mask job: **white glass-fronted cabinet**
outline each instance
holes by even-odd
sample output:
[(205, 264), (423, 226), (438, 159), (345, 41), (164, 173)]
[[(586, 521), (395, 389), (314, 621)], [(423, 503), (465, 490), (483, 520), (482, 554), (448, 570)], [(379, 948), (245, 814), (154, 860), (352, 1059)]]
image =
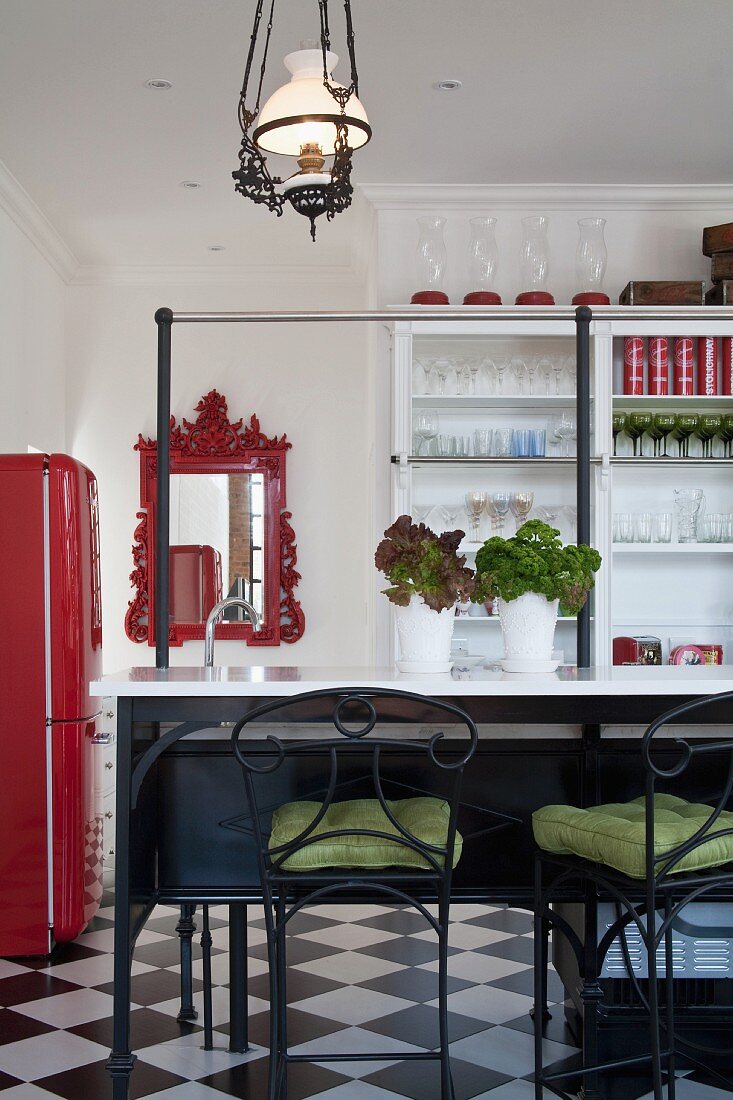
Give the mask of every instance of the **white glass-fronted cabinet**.
[[(576, 377), (574, 320), (550, 315), (540, 321), (501, 319), (490, 321), (400, 321), (393, 325), (392, 515), (407, 513), (438, 531), (461, 527), (468, 533), (461, 547), (472, 564), (477, 549), (491, 533), (514, 534), (529, 499), (511, 494), (533, 494), (530, 518), (542, 518), (559, 529), (565, 542), (576, 539)], [(654, 450), (665, 451), (665, 439), (652, 440), (646, 428), (634, 446), (644, 454), (633, 458), (631, 435), (613, 430), (613, 413), (733, 414), (733, 397), (623, 397), (623, 337), (657, 337), (661, 332), (669, 338), (669, 387), (672, 392), (673, 338), (733, 335), (733, 322), (709, 321), (703, 308), (697, 321), (679, 321), (673, 308), (663, 323), (645, 320), (642, 309), (629, 321), (614, 317), (612, 307), (593, 317), (590, 342), (591, 492), (591, 540), (604, 557), (591, 603), (591, 650), (593, 664), (612, 664), (612, 638), (621, 635), (660, 637), (664, 662), (675, 644), (722, 645), (725, 662), (733, 660), (733, 460), (726, 458), (725, 421), (710, 444), (699, 437), (717, 427), (715, 419), (695, 428), (682, 458), (675, 424), (666, 438), (667, 457), (653, 457)], [(456, 622), (454, 636), (472, 655), (497, 659), (503, 652), (498, 618), (484, 607), (474, 607)], [(673, 493), (678, 489), (702, 489), (704, 497), (693, 536), (720, 540), (683, 542)], [(555, 642), (566, 664), (576, 661), (576, 619), (560, 615)], [(486, 505), (473, 521), (466, 509), (466, 493), (486, 493)], [(658, 435), (670, 421), (651, 421), (651, 433)], [(644, 417), (629, 424), (632, 435), (648, 423)], [(670, 541), (639, 541), (665, 538), (670, 513), (672, 517)]]

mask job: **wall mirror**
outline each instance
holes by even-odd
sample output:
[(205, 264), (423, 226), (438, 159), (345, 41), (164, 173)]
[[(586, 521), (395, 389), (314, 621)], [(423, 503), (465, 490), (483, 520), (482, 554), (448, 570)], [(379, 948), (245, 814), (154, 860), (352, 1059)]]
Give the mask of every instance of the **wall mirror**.
[[(286, 507), (286, 452), (292, 447), (285, 435), (268, 437), (253, 414), (245, 427), (243, 419), (230, 422), (226, 398), (215, 390), (203, 396), (194, 410), (196, 420), (170, 421), (170, 564), (169, 639), (171, 646), (203, 637), (206, 617), (216, 602), (226, 596), (243, 596), (261, 615), (260, 629), (255, 632), (239, 607), (228, 609), (217, 628), (217, 638), (245, 640), (248, 645), (275, 645), (295, 642), (304, 634), (304, 613), (294, 593), (299, 580), (295, 536)], [(125, 616), (126, 635), (133, 641), (154, 644), (155, 575), (155, 515), (157, 496), (157, 441), (139, 436), (135, 448), (140, 454), (140, 505), (132, 550), (134, 567), (130, 577), (135, 593)]]

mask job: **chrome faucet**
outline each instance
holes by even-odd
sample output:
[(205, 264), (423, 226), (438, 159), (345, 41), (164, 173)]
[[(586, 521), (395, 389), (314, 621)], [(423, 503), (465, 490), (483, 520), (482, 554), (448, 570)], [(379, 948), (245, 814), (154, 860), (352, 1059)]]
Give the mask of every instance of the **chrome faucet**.
[(228, 597), (218, 602), (212, 609), (207, 618), (205, 628), (205, 667), (213, 667), (214, 659), (214, 637), (215, 625), (227, 608), (233, 606), (241, 607), (247, 612), (255, 633), (260, 627), (260, 616), (254, 607), (247, 601), (239, 597)]

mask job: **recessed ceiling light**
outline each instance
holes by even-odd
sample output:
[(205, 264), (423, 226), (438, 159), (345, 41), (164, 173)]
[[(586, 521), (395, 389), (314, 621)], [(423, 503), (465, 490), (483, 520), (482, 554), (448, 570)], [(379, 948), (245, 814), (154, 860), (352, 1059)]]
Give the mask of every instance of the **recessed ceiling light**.
[(462, 81), (455, 79), (447, 79), (437, 82), (434, 86), (437, 90), (448, 91), (452, 91), (459, 90), (462, 86)]
[(145, 86), (154, 90), (168, 90), (172, 88), (172, 82), (162, 78), (152, 78), (145, 81)]
[(199, 189), (203, 186), (200, 182), (188, 180), (180, 182), (179, 186), (185, 189), (190, 189), (192, 190)]
[(207, 246), (208, 250), (214, 252), (218, 252), (226, 250), (226, 246), (219, 244), (215, 244), (213, 245)]

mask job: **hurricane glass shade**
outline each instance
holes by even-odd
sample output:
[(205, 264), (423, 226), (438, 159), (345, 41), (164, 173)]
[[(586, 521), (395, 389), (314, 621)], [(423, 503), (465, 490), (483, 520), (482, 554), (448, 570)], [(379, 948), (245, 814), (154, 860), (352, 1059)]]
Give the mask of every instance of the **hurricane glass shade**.
[[(284, 59), (285, 66), (292, 74), (290, 82), (277, 89), (262, 108), (252, 137), (258, 147), (268, 152), (299, 157), (303, 146), (307, 144), (319, 145), (323, 156), (334, 156), (337, 133), (337, 124), (342, 118), (338, 104), (323, 83), (323, 57), (320, 49), (302, 49), (289, 54)], [(353, 93), (345, 106), (345, 118), (348, 128), (348, 143), (353, 150), (367, 143), (372, 135), (365, 109), (357, 97)], [(327, 69), (330, 75), (338, 62), (338, 55), (327, 51)], [(344, 87), (336, 81), (332, 81), (335, 88)]]

